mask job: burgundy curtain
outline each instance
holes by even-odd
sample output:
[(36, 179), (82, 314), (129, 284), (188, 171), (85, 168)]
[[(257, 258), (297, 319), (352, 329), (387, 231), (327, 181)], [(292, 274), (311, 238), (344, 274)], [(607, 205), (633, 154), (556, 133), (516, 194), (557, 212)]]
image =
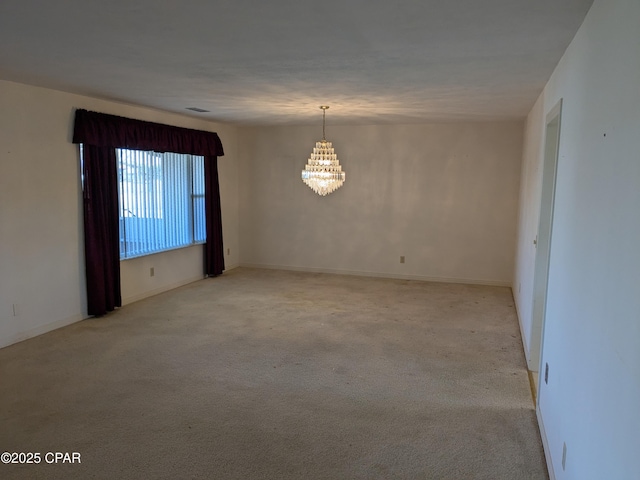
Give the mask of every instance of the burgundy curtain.
[(118, 148), (123, 148), (161, 152), (170, 152), (184, 154), (219, 156), (224, 155), (221, 141), (216, 133), (172, 126), (83, 110), (76, 110), (74, 133), (74, 143), (80, 143)]
[(83, 189), (84, 207), (86, 281), (87, 285), (89, 315), (103, 315), (121, 305), (119, 243), (119, 223), (116, 156), (114, 148), (83, 145), (83, 169), (84, 185)]
[(220, 275), (224, 270), (224, 256), (222, 240), (222, 231), (220, 199), (218, 175), (217, 160), (217, 156), (205, 156), (205, 162), (204, 166), (205, 174), (205, 200), (206, 222), (206, 233), (207, 241), (205, 245), (205, 273), (211, 276)]
[(73, 143), (83, 143), (83, 168), (85, 235), (85, 253), (89, 315), (102, 315), (121, 305), (119, 250), (119, 223), (117, 193), (117, 173), (115, 149), (120, 148), (189, 154), (205, 156), (205, 212), (207, 237), (205, 247), (205, 275), (220, 275), (224, 269), (220, 200), (216, 157), (224, 155), (222, 144), (216, 133), (171, 126), (78, 109), (75, 116)]

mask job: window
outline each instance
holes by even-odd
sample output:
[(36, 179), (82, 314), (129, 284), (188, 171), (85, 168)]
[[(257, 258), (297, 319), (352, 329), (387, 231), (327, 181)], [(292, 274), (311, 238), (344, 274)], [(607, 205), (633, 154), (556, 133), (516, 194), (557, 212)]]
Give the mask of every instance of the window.
[(125, 259), (206, 242), (205, 214), (204, 157), (191, 155), (122, 149), (116, 149), (118, 176), (120, 258)]

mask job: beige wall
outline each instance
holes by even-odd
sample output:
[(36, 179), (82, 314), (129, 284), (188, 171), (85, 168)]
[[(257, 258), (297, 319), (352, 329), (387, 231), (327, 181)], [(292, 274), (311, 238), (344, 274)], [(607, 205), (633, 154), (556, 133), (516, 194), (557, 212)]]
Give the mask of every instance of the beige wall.
[[(235, 128), (178, 115), (9, 82), (0, 81), (0, 347), (87, 317), (84, 275), (82, 210), (77, 146), (71, 143), (74, 110), (81, 108), (157, 122), (219, 132), (227, 155), (219, 159), (225, 247), (231, 248), (231, 255), (224, 257), (229, 268), (239, 262), (238, 233), (238, 179), (236, 155), (237, 140)], [(202, 277), (202, 246), (122, 262), (122, 299), (132, 301)], [(149, 278), (149, 267), (156, 265), (156, 276)]]
[[(319, 197), (301, 181), (300, 174), (315, 142), (320, 140), (321, 127), (241, 128), (240, 165), (240, 214), (241, 264), (394, 277), (510, 285), (513, 272), (523, 126), (521, 122), (455, 124), (363, 126), (327, 126), (327, 138), (333, 143), (347, 177), (343, 187), (327, 197)], [(399, 256), (405, 256), (406, 264), (400, 264)]]

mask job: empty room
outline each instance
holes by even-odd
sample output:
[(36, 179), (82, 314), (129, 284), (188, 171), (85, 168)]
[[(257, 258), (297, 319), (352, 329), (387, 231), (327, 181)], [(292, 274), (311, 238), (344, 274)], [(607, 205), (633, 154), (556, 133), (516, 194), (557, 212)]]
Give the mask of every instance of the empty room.
[(0, 11), (0, 479), (147, 478), (284, 479), (480, 479), (637, 480), (640, 476), (640, 43), (640, 3), (636, 0), (516, 0), (267, 2), (35, 1), (3, 0)]

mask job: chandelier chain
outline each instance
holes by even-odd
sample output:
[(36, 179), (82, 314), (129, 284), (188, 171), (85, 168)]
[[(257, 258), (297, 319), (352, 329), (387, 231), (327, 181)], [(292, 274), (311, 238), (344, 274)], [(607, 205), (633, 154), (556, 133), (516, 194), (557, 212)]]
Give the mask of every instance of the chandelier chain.
[(323, 109), (323, 140), (326, 140), (325, 129), (325, 123), (326, 113), (326, 109)]
[(326, 110), (330, 107), (326, 106), (322, 106), (320, 107), (323, 111), (323, 141), (326, 141), (325, 128), (326, 114)]

